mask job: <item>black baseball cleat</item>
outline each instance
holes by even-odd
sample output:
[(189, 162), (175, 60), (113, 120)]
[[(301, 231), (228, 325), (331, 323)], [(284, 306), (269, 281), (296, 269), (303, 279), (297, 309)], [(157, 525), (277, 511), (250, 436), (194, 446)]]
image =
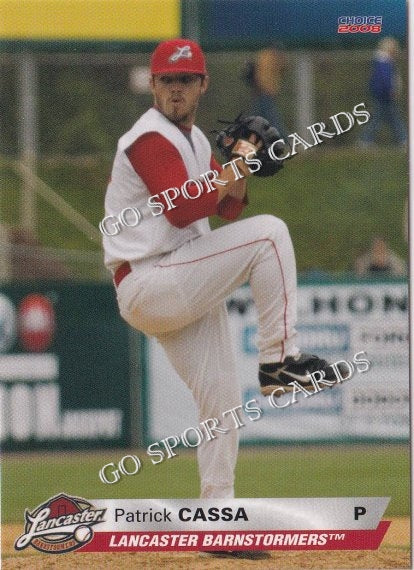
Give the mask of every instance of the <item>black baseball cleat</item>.
[(247, 560), (261, 560), (270, 559), (271, 555), (266, 551), (256, 551), (248, 550), (242, 551), (200, 551), (200, 557), (219, 558), (246, 559)]
[(259, 365), (259, 380), (261, 388), (261, 393), (265, 396), (271, 395), (274, 390), (283, 386), (285, 392), (289, 392), (293, 390), (294, 386), (288, 384), (295, 381), (305, 388), (315, 388), (309, 374), (323, 370), (325, 373), (324, 380), (336, 382), (337, 378), (331, 365), (325, 360), (314, 355), (304, 354), (299, 354), (296, 356), (287, 356), (282, 363), (267, 363)]

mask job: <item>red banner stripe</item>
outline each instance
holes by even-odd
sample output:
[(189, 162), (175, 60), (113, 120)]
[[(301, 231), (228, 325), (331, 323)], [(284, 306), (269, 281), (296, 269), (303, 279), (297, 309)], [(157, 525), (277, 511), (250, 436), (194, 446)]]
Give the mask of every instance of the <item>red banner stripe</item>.
[(92, 540), (76, 552), (115, 552), (180, 551), (213, 550), (374, 550), (378, 549), (392, 521), (381, 521), (375, 530), (292, 530), (276, 531), (272, 530), (252, 531), (191, 531), (123, 532), (119, 531), (109, 532), (95, 532)]

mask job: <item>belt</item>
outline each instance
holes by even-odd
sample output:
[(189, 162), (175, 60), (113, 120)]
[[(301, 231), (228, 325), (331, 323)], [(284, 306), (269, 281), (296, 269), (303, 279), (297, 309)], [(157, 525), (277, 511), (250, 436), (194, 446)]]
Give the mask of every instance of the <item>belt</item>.
[(130, 263), (126, 261), (120, 265), (116, 270), (113, 279), (116, 287), (118, 287), (122, 280), (132, 271)]

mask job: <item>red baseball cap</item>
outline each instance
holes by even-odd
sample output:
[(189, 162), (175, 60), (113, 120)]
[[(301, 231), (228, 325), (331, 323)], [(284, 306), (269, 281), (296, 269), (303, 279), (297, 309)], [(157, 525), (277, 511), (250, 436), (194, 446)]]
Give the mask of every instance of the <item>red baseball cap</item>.
[(202, 75), (207, 75), (204, 55), (201, 48), (196, 42), (186, 39), (174, 39), (165, 41), (159, 44), (152, 54), (151, 59), (151, 74), (186, 73), (192, 73)]

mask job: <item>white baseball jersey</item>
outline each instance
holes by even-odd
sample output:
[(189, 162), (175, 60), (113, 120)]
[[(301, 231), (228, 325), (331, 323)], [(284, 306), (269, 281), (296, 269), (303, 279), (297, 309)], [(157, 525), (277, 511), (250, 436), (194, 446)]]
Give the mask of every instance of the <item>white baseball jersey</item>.
[(181, 229), (170, 224), (164, 215), (152, 215), (157, 212), (148, 206), (149, 191), (141, 178), (131, 164), (126, 151), (139, 137), (148, 132), (156, 131), (172, 143), (179, 151), (188, 173), (189, 179), (197, 179), (210, 169), (211, 146), (208, 140), (198, 127), (193, 126), (191, 133), (194, 151), (184, 134), (154, 107), (147, 111), (119, 141), (105, 200), (105, 216), (118, 216), (124, 208), (137, 207), (143, 217), (136, 227), (123, 227), (117, 235), (103, 237), (103, 245), (105, 252), (105, 265), (110, 269), (114, 269), (124, 261), (132, 262), (171, 251), (175, 249), (187, 241), (210, 231), (208, 218), (201, 219)]

